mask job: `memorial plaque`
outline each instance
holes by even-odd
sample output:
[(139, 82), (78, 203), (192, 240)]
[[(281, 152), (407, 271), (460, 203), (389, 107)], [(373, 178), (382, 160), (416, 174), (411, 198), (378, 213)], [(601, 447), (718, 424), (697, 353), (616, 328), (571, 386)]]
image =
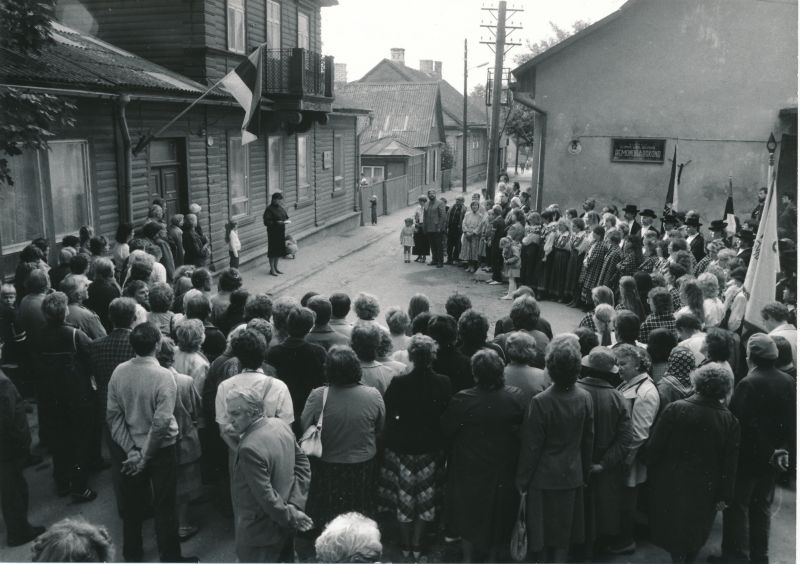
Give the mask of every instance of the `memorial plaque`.
[(611, 161), (625, 163), (640, 163), (663, 164), (666, 146), (666, 139), (647, 139), (625, 138), (614, 138), (612, 141)]

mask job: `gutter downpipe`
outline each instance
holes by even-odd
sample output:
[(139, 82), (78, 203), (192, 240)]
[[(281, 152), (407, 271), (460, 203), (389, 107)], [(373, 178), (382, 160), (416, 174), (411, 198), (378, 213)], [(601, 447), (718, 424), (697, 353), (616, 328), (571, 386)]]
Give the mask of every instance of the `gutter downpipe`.
[(122, 141), (121, 146), (117, 151), (118, 169), (119, 192), (120, 222), (132, 223), (132, 164), (131, 139), (126, 116), (126, 107), (130, 101), (130, 97), (126, 94), (120, 94), (117, 99), (117, 113), (119, 132)]
[(543, 200), (543, 181), (544, 175), (545, 153), (547, 125), (547, 113), (536, 105), (534, 98), (529, 94), (523, 92), (513, 91), (514, 100), (531, 109), (541, 116), (541, 136), (539, 154), (539, 160), (537, 168), (536, 191), (536, 209), (542, 210)]

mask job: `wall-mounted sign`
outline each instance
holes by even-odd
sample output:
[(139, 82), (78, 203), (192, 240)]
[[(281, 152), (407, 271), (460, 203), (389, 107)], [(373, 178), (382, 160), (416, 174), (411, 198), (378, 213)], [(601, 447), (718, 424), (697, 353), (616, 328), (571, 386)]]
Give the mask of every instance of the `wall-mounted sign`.
[(333, 151), (323, 151), (323, 169), (326, 170), (330, 168), (331, 168), (333, 160)]
[(666, 139), (647, 139), (625, 138), (612, 138), (611, 162), (636, 163), (645, 163), (660, 164), (664, 162), (666, 145)]

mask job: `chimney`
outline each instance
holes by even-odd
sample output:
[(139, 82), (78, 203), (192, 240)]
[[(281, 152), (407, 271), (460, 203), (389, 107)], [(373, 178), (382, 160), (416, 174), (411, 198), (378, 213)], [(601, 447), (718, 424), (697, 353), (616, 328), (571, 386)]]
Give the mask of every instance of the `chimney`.
[(433, 60), (420, 60), (419, 65), (419, 69), (420, 71), (430, 75), (433, 74), (434, 68), (434, 64)]
[(396, 62), (404, 66), (404, 58), (405, 48), (390, 48), (391, 57), (391, 61)]
[(334, 84), (343, 84), (347, 82), (347, 67), (346, 63), (334, 63)]
[(433, 66), (433, 75), (439, 80), (443, 79), (442, 78), (442, 62), (440, 61), (434, 61)]

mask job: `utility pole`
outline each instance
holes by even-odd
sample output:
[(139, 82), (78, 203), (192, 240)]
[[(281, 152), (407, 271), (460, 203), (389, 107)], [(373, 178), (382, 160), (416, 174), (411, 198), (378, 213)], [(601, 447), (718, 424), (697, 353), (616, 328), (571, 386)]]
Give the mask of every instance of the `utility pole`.
[(463, 129), (462, 138), (462, 192), (467, 193), (467, 154), (468, 132), (468, 51), (467, 38), (464, 39), (464, 79), (463, 102), (463, 118), (462, 125)]
[(496, 19), (496, 25), (481, 25), (489, 29), (495, 35), (494, 42), (481, 41), (493, 48), (495, 55), (495, 61), (490, 102), (492, 107), (489, 139), (486, 186), (486, 199), (491, 203), (494, 199), (495, 184), (497, 180), (497, 150), (499, 145), (500, 129), (500, 114), (503, 79), (503, 64), (507, 46), (511, 47), (521, 44), (507, 42), (507, 30), (521, 29), (517, 26), (509, 26), (506, 20), (508, 12), (512, 14), (523, 10), (513, 8), (507, 11), (506, 0), (500, 0), (497, 9), (491, 8), (481, 8), (491, 13)]

